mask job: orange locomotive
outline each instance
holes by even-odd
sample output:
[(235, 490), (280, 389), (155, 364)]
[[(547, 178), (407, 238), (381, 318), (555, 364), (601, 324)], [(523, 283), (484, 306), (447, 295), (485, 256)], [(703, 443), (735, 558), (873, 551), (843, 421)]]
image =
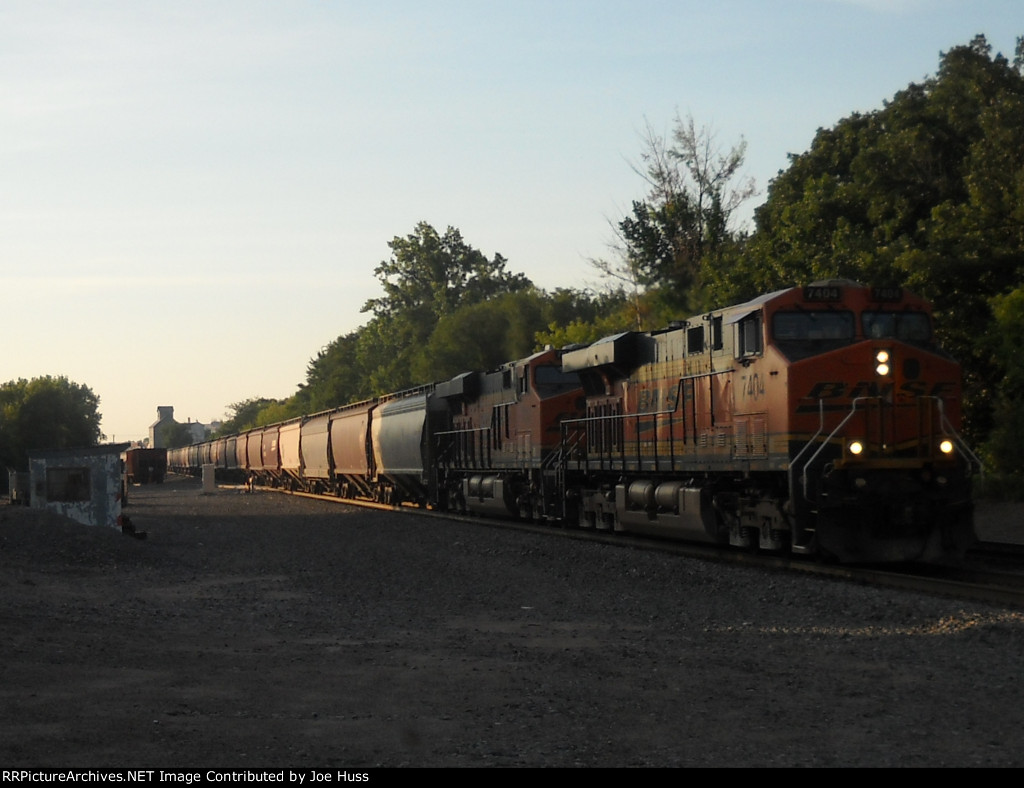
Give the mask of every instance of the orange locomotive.
[(564, 371), (578, 373), (587, 393), (586, 417), (563, 421), (562, 461), (569, 515), (584, 525), (831, 557), (846, 561), (940, 561), (959, 557), (974, 540), (969, 479), (978, 462), (960, 438), (960, 367), (934, 343), (928, 303), (898, 288), (871, 288), (847, 281), (828, 281), (768, 294), (746, 303), (698, 316), (660, 332), (620, 334), (563, 355)]
[(563, 372), (560, 351), (547, 349), (519, 361), (506, 363), (496, 371), (466, 373), (435, 387), (433, 396), (447, 403), (452, 426), (435, 434), (437, 445), (438, 490), (436, 496), (439, 504), (451, 510), (551, 520), (562, 519), (564, 492), (558, 459), (561, 439), (560, 424), (566, 418), (580, 415), (585, 400), (576, 374)]

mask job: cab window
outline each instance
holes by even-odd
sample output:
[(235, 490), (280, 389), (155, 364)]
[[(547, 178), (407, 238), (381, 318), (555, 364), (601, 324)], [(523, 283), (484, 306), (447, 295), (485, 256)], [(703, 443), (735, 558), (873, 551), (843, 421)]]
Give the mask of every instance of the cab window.
[(704, 340), (704, 326), (701, 325), (687, 329), (687, 354), (694, 354), (702, 353), (705, 349)]
[(855, 334), (855, 329), (853, 313), (846, 311), (841, 312), (823, 311), (797, 311), (792, 312), (777, 312), (773, 319), (773, 336), (778, 341), (852, 340)]
[(736, 353), (737, 357), (746, 357), (761, 354), (763, 350), (761, 326), (761, 312), (742, 318), (737, 325), (737, 332)]
[(834, 310), (777, 311), (772, 317), (772, 337), (775, 343), (784, 354), (791, 359), (803, 358), (836, 349), (851, 344), (855, 340), (856, 330), (855, 318), (853, 312)]
[(865, 337), (872, 339), (893, 338), (912, 343), (928, 343), (931, 338), (931, 330), (928, 315), (918, 312), (897, 312), (865, 311), (862, 315), (862, 322)]
[(535, 368), (534, 381), (538, 395), (542, 398), (554, 396), (580, 388), (581, 384), (577, 373), (564, 373), (559, 365), (540, 365)]

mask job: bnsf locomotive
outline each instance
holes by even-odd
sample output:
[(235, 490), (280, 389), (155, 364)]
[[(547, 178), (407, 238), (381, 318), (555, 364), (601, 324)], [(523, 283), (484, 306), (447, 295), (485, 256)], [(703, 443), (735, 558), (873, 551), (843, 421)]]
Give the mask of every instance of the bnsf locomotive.
[(940, 562), (960, 557), (974, 540), (970, 480), (978, 461), (960, 437), (960, 367), (935, 344), (928, 303), (898, 288), (868, 288), (849, 281), (830, 281), (771, 293), (742, 304), (699, 315), (652, 333), (624, 332), (583, 347), (547, 350), (488, 372), (467, 372), (452, 379), (170, 452), (170, 469), (193, 474), (210, 464), (221, 474), (240, 473), (268, 485), (395, 504), (408, 501), (445, 510), (534, 519), (858, 562), (899, 561)]

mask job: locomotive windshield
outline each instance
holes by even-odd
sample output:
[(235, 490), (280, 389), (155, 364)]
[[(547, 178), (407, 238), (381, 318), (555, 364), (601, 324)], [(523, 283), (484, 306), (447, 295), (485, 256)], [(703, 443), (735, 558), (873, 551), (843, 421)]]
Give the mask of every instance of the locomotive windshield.
[(551, 365), (540, 365), (535, 368), (535, 381), (537, 393), (541, 398), (545, 398), (572, 391), (581, 387), (579, 378), (576, 372), (568, 373), (563, 372), (561, 366)]
[[(779, 311), (772, 318), (772, 336), (777, 346), (790, 359), (797, 360), (852, 344), (857, 339), (857, 327), (854, 313), (849, 311), (801, 310), (797, 311)], [(928, 315), (920, 312), (866, 311), (861, 314), (862, 336), (869, 339), (895, 339), (922, 346), (932, 344), (931, 326)]]
[(781, 311), (774, 314), (772, 322), (772, 335), (776, 344), (783, 353), (792, 359), (804, 358), (851, 344), (855, 340), (856, 330), (854, 314), (848, 311), (817, 310), (813, 311), (803, 310), (799, 311)]
[(916, 344), (927, 344), (931, 338), (931, 332), (929, 320), (927, 315), (919, 312), (893, 312), (865, 311), (862, 315), (862, 320), (865, 337), (874, 339), (879, 338), (893, 338)]

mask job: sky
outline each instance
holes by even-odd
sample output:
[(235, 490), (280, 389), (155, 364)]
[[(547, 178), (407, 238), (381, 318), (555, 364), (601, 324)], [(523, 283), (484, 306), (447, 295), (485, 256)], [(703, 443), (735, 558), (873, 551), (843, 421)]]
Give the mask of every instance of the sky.
[(305, 379), (308, 364), (326, 344), (366, 323), (365, 301), (383, 294), (373, 269), (390, 257), (389, 240), (413, 233), (418, 222), (459, 229), (467, 243), (543, 288), (603, 286), (590, 260), (607, 256), (613, 226), (647, 190), (635, 171), (647, 126), (666, 136), (679, 116), (709, 130), (723, 150), (746, 141), (746, 168), (760, 191), (746, 206), (748, 218), (791, 155), (807, 151), (816, 133), (857, 112), (871, 112), (909, 85), (935, 75), (941, 54), (984, 33), (993, 49), (1012, 59), (1017, 36), (1024, 35), (1024, 6), (1017, 0), (210, 0), (0, 0), (0, 314), (3, 318), (0, 382), (61, 374), (98, 394), (106, 440), (120, 442), (145, 438), (160, 406), (173, 406), (176, 420), (208, 423), (231, 414), (230, 405), (255, 397), (288, 398)]

